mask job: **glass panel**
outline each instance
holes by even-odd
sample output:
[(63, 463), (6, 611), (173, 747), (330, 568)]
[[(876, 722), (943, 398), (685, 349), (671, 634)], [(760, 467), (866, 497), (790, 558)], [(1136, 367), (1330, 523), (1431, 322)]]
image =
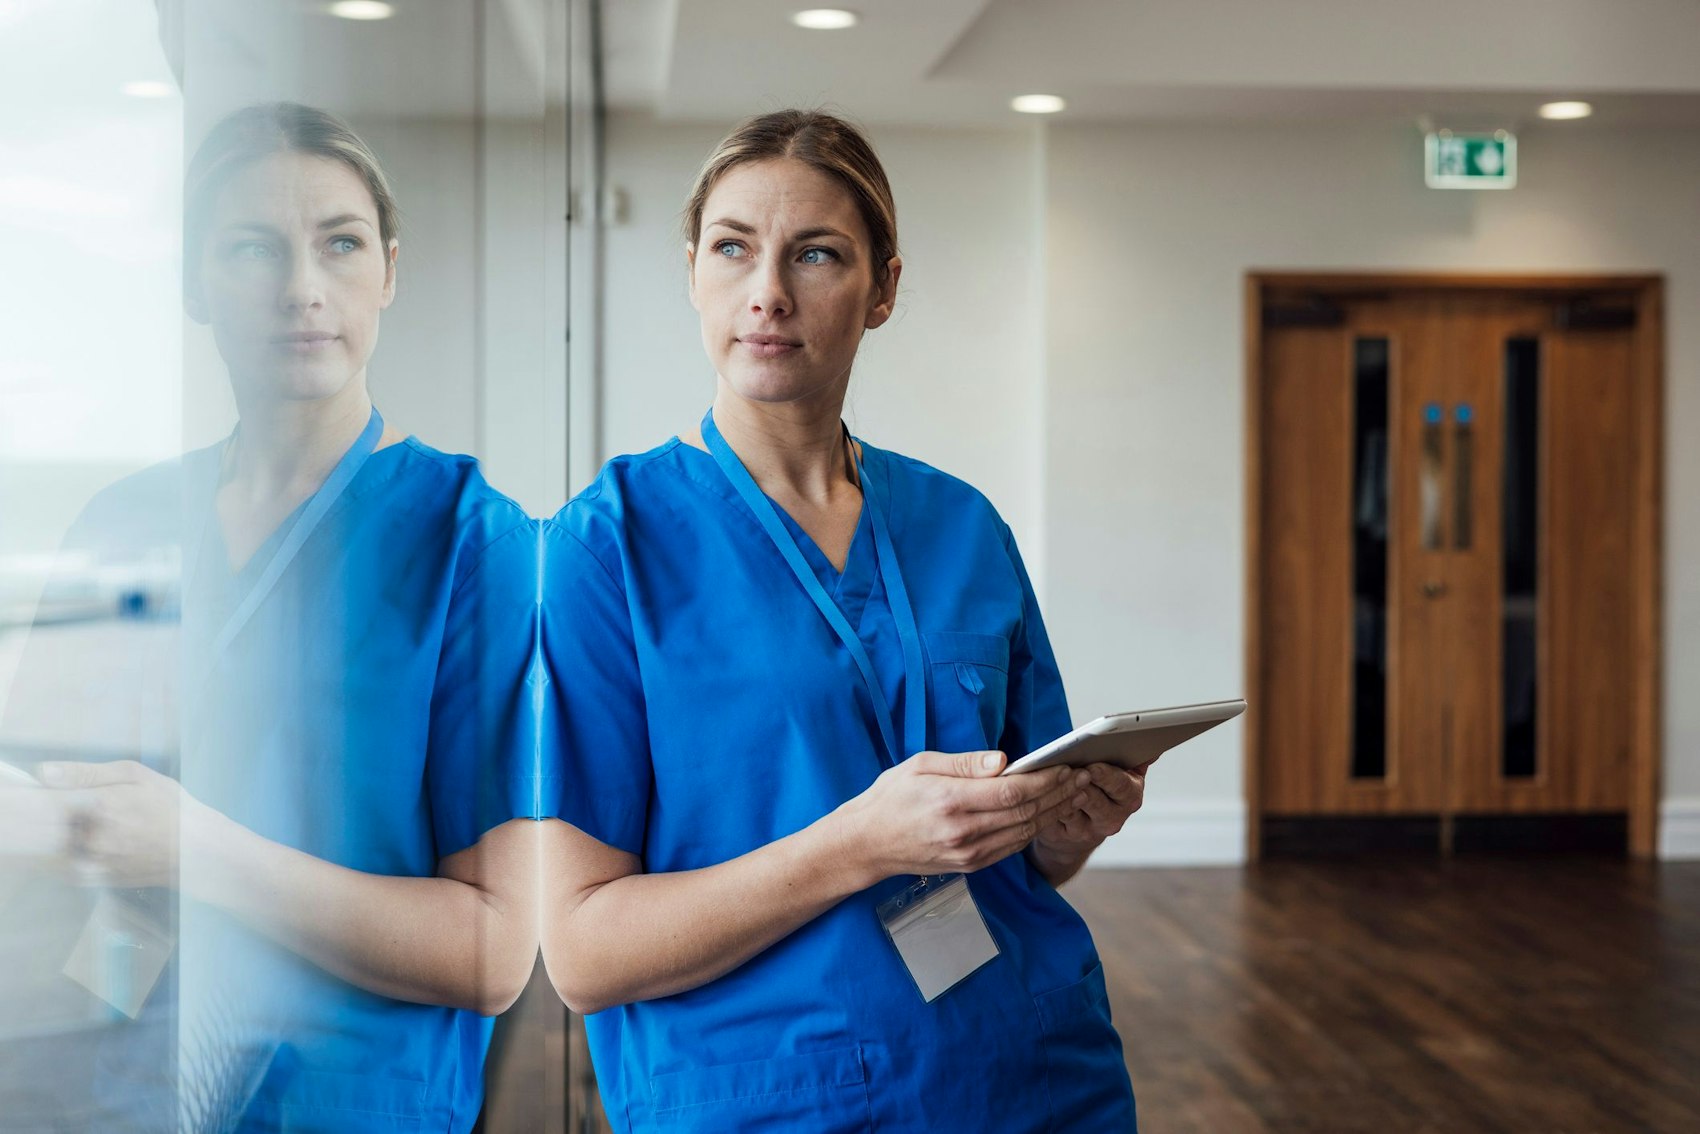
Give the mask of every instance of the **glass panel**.
[[(470, 1115), (487, 1084), (480, 1130), (537, 1130), (563, 1113), (564, 1066), (541, 1056), (564, 1040), (565, 1010), (546, 981), (536, 981), (490, 1043), (423, 1043), (429, 1034), (492, 1035), (472, 1014), (341, 982), (285, 949), (333, 913), (284, 919), (272, 939), (210, 901), (176, 897), (221, 874), (226, 851), (198, 838), (177, 845), (176, 804), (130, 808), (132, 799), (177, 800), (176, 776), (225, 836), (243, 826), (314, 858), (398, 876), (430, 876), (446, 831), (462, 846), (536, 777), (528, 768), (525, 721), (483, 711), (510, 698), (498, 656), (528, 664), (529, 521), (492, 501), (459, 452), (484, 457), (483, 478), (535, 515), (555, 512), (567, 486), (567, 308), (594, 312), (590, 285), (569, 298), (568, 179), (594, 167), (568, 164), (569, 91), (596, 37), (568, 38), (568, 18), (589, 19), (590, 1), (460, 0), (351, 4), (211, 0), (0, 0), (0, 298), (11, 321), (0, 335), (0, 964), (0, 1129), (251, 1129), (295, 1103), (335, 1103), (339, 1130), (401, 1122), (425, 1102)], [(65, 773), (91, 782), (82, 794), (48, 792), (46, 761), (102, 765), (118, 757), (134, 766)], [(463, 668), (416, 644), (440, 639), (474, 642)], [(379, 452), (368, 396), (405, 443)], [(573, 344), (587, 353), (598, 332), (588, 317)], [(325, 969), (360, 971), (359, 959), (340, 956)]]
[(1538, 341), (1530, 338), (1508, 340), (1505, 355), (1505, 422), (1503, 532), (1503, 774), (1507, 777), (1531, 777), (1536, 773), (1539, 450), (1540, 418)]
[(1389, 343), (1385, 338), (1357, 339), (1354, 354), (1354, 466), (1352, 541), (1354, 680), (1351, 774), (1355, 778), (1384, 778), (1386, 773), (1386, 686), (1387, 682), (1386, 613), (1389, 518)]
[(1427, 403), (1423, 409), (1422, 460), (1419, 487), (1421, 545), (1424, 550), (1438, 550), (1442, 547), (1443, 455), (1443, 409), (1439, 403)]
[(1473, 442), (1474, 432), (1472, 407), (1466, 402), (1455, 407), (1454, 460), (1454, 549), (1469, 550), (1472, 542), (1473, 508)]
[[(177, 738), (151, 680), (175, 668), (164, 639), (174, 615), (176, 562), (159, 541), (117, 540), (98, 550), (84, 537), (101, 517), (128, 536), (136, 530), (106, 487), (182, 452), (181, 170), (185, 110), (151, 2), (82, 0), (76, 4), (0, 2), (0, 311), (0, 696), (0, 1130), (85, 1130), (174, 1125), (170, 1073), (178, 1049), (168, 1013), (130, 1018), (140, 1002), (163, 1003), (159, 974), (175, 919), (174, 894), (67, 856), (118, 811), (114, 787), (72, 798), (40, 787), (41, 762), (128, 759), (153, 771), (172, 771)], [(129, 846), (129, 826), (108, 845)]]

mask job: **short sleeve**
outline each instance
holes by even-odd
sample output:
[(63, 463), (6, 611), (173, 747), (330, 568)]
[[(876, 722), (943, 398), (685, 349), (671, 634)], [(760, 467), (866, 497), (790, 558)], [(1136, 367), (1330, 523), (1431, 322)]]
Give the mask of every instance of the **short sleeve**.
[(538, 818), (538, 732), (541, 671), (538, 647), (538, 524), (527, 518), (494, 539), (461, 572), (450, 599), (433, 695), (426, 765), (426, 774), (437, 853), (440, 858), (470, 847), (487, 831), (514, 818)]
[(629, 607), (621, 579), (564, 522), (545, 522), (544, 553), (546, 583), (543, 594), (541, 643), (549, 687), (544, 707), (544, 813), (561, 819), (603, 843), (635, 855), (643, 856), (653, 775), (648, 739), (646, 708)]
[(1046, 631), (1035, 594), (1012, 534), (1005, 527), (1001, 534), (1021, 587), (1022, 617), (1012, 642), (1005, 728), (999, 745), (1012, 762), (1071, 730), (1072, 722), (1059, 669)]

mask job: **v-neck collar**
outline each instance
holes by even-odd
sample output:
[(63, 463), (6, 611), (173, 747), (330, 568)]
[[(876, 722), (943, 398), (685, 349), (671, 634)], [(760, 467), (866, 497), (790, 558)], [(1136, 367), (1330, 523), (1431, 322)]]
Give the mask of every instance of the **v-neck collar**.
[(231, 580), (250, 581), (261, 573), (311, 500), (310, 496), (303, 500), (276, 525), (240, 565), (231, 565), (228, 538), (215, 508), (207, 526), (211, 537), (208, 549), (214, 564), (221, 568), (221, 576)]
[(842, 572), (834, 568), (829, 559), (803, 527), (778, 504), (774, 503), (775, 510), (818, 579), (853, 625), (858, 623), (870, 592), (873, 579), (877, 574), (877, 556), (874, 549), (869, 510), (872, 506), (865, 493)]
[[(859, 626), (869, 601), (879, 587), (879, 566), (869, 509), (874, 506), (867, 484), (862, 484), (862, 506), (843, 572), (838, 571), (806, 532), (783, 507), (763, 492), (818, 580), (853, 626)], [(713, 455), (676, 437), (669, 441), (667, 449), (690, 452), (684, 463), (675, 465), (687, 478), (724, 500), (731, 509), (755, 522), (748, 509), (724, 475), (715, 467)], [(870, 480), (883, 476), (880, 451), (852, 435), (852, 440), (860, 447), (862, 473)], [(698, 459), (713, 469), (713, 475), (698, 475)]]
[[(324, 485), (297, 504), (295, 508), (274, 526), (262, 542), (240, 566), (231, 566), (228, 541), (217, 511), (217, 494), (219, 490), (220, 456), (209, 456), (206, 476), (212, 478), (213, 487), (207, 498), (207, 512), (203, 531), (204, 550), (212, 555), (211, 562), (219, 567), (224, 578), (239, 579), (258, 574)], [(410, 434), (396, 442), (374, 449), (369, 458), (333, 508), (333, 513), (346, 507), (349, 501), (359, 498), (373, 485), (390, 479), (399, 465), (383, 458), (383, 454), (392, 450), (400, 451), (418, 447), (417, 438)], [(221, 454), (224, 442), (205, 451), (211, 454)], [(374, 469), (383, 469), (381, 474), (374, 474)]]

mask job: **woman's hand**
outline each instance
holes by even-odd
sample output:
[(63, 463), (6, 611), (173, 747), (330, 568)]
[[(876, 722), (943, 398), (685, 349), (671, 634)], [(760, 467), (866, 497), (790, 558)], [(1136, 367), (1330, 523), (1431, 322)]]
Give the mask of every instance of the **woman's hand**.
[(67, 851), (79, 871), (79, 879), (94, 884), (128, 887), (173, 886), (177, 881), (178, 850), (187, 826), (199, 822), (207, 810), (185, 791), (178, 782), (133, 760), (104, 763), (55, 762), (41, 765), (39, 776), (55, 798), (69, 804), (70, 828)]
[(0, 858), (27, 859), (52, 859), (64, 855), (69, 843), (73, 814), (68, 801), (62, 794), (47, 791), (41, 785), (0, 779)]
[(1062, 809), (1035, 837), (1031, 854), (1034, 863), (1047, 878), (1059, 885), (1078, 870), (1089, 856), (1104, 840), (1120, 831), (1128, 819), (1143, 803), (1147, 763), (1131, 771), (1110, 763), (1097, 763), (1083, 769), (1089, 776), (1089, 783), (1081, 793), (1083, 800), (1078, 806)]
[(1040, 831), (1052, 826), (1064, 815), (1090, 803), (1082, 791), (1091, 780), (1087, 773), (1067, 766), (1000, 778), (1006, 759), (1002, 752), (920, 753), (881, 774), (870, 788), (840, 807), (833, 817), (844, 824), (845, 855), (868, 868), (867, 886), (890, 876), (980, 870), (1025, 847)]

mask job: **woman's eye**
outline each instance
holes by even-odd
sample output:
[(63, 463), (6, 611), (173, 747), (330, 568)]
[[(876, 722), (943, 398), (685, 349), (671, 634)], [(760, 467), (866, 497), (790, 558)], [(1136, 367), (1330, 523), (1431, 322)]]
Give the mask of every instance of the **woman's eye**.
[(837, 254), (828, 248), (815, 247), (804, 250), (801, 259), (808, 264), (823, 264), (837, 260)]
[(351, 236), (338, 236), (331, 239), (330, 246), (334, 251), (344, 254), (352, 253), (363, 247), (363, 242), (358, 238)]
[(232, 246), (231, 251), (233, 258), (244, 260), (263, 260), (272, 259), (274, 255), (272, 248), (263, 241), (242, 241)]
[(742, 247), (736, 241), (720, 241), (714, 245), (714, 250), (717, 254), (728, 258), (742, 255)]

